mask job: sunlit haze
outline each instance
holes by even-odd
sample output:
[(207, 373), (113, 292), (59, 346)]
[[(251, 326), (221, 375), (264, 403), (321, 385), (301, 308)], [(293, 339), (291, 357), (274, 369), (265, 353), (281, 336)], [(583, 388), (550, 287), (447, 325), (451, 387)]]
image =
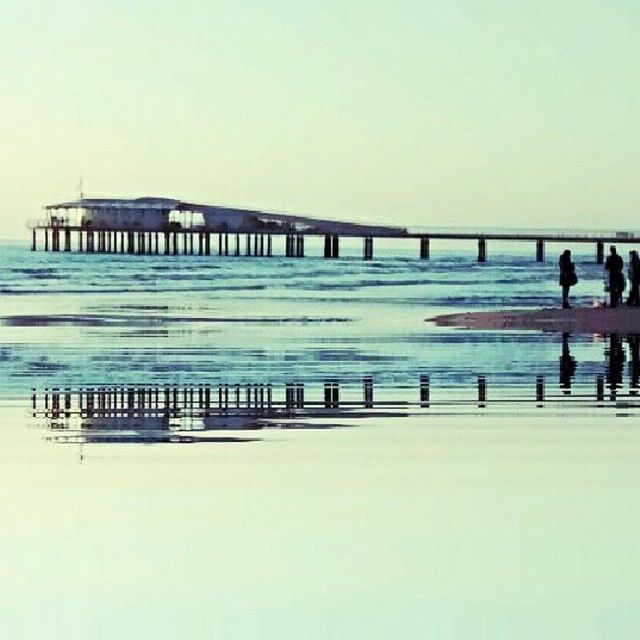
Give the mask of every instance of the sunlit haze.
[(3, 3), (0, 45), (4, 69), (0, 75), (2, 238), (25, 238), (28, 220), (39, 216), (43, 205), (77, 196), (80, 175), (87, 196), (167, 196), (214, 204), (229, 204), (352, 220), (422, 225), (633, 227), (640, 208), (640, 75), (640, 4), (631, 0), (514, 2), (505, 0), (361, 2), (271, 0), (258, 2), (137, 0), (126, 2), (63, 0), (55, 3), (40, 1)]

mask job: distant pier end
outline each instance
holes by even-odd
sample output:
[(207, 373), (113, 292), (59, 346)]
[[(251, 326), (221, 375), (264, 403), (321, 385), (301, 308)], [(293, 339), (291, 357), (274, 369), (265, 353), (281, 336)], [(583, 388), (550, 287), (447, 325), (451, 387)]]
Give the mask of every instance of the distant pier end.
[(430, 256), (430, 239), (476, 240), (478, 244), (478, 263), (487, 261), (487, 240), (530, 241), (535, 243), (536, 261), (544, 261), (546, 242), (579, 243), (587, 242), (596, 244), (596, 262), (604, 262), (604, 243), (629, 243), (639, 241), (633, 232), (526, 230), (522, 229), (410, 228), (387, 225), (369, 225), (255, 210), (200, 204), (159, 197), (144, 197), (134, 199), (86, 198), (44, 206), (46, 218), (30, 224), (32, 250), (98, 253), (183, 255), (258, 256), (273, 256), (273, 236), (285, 236), (285, 257), (300, 258), (305, 256), (305, 236), (319, 236), (324, 238), (324, 258), (340, 257), (340, 237), (362, 238), (363, 247), (362, 256), (365, 261), (373, 259), (373, 238), (401, 238), (419, 240), (419, 258), (427, 261)]

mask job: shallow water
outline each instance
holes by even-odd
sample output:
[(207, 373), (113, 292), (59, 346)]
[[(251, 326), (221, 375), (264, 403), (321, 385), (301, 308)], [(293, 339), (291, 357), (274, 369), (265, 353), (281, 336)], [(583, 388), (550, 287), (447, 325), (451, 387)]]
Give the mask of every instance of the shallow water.
[[(518, 247), (507, 247), (480, 266), (469, 249), (434, 254), (428, 263), (380, 249), (371, 263), (352, 255), (338, 261), (318, 259), (119, 256), (31, 253), (23, 247), (0, 245), (0, 443), (2, 547), (5, 551), (0, 616), (5, 637), (376, 637), (634, 637), (639, 629), (635, 540), (638, 525), (640, 366), (638, 337), (467, 331), (434, 327), (423, 320), (439, 313), (474, 308), (532, 307), (558, 304), (555, 258), (538, 265)], [(577, 305), (602, 298), (602, 271), (586, 254), (578, 263)]]

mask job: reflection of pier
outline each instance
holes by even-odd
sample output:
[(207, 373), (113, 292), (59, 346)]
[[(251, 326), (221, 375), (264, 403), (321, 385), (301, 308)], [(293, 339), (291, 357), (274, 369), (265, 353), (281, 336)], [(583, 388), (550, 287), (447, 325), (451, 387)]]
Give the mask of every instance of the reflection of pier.
[(604, 262), (604, 243), (635, 243), (639, 240), (630, 232), (485, 229), (443, 228), (413, 229), (379, 225), (367, 225), (261, 211), (198, 204), (165, 198), (148, 197), (135, 199), (85, 199), (46, 206), (47, 219), (32, 224), (32, 251), (37, 249), (40, 231), (44, 251), (69, 251), (150, 255), (176, 255), (273, 256), (273, 237), (285, 237), (285, 257), (302, 258), (305, 254), (305, 237), (315, 236), (324, 238), (324, 258), (340, 257), (340, 237), (361, 238), (363, 260), (373, 260), (373, 238), (401, 238), (419, 240), (419, 257), (426, 261), (430, 256), (430, 243), (432, 239), (477, 240), (479, 263), (487, 260), (487, 240), (497, 240), (534, 242), (536, 261), (544, 262), (545, 242), (595, 243), (597, 263)]
[(48, 389), (32, 395), (32, 416), (46, 421), (56, 440), (101, 442), (128, 441), (154, 442), (165, 441), (179, 442), (192, 441), (198, 433), (210, 431), (240, 431), (266, 428), (315, 427), (332, 426), (351, 418), (398, 417), (426, 414), (458, 414), (491, 411), (525, 412), (542, 408), (587, 407), (640, 408), (638, 393), (640, 379), (639, 342), (637, 337), (627, 337), (630, 356), (627, 389), (624, 383), (625, 350), (622, 340), (616, 336), (610, 336), (606, 346), (603, 373), (596, 376), (592, 386), (574, 384), (577, 364), (571, 353), (569, 335), (564, 335), (559, 362), (559, 379), (554, 383), (539, 375), (532, 376), (531, 384), (496, 385), (492, 388), (490, 375), (478, 375), (459, 384), (434, 385), (433, 377), (426, 373), (420, 376), (414, 387), (376, 387), (373, 376), (364, 376), (360, 388), (351, 384), (342, 384), (336, 379), (326, 380), (323, 385), (293, 382), (282, 385), (262, 384), (232, 384), (176, 386), (107, 386), (73, 389)]

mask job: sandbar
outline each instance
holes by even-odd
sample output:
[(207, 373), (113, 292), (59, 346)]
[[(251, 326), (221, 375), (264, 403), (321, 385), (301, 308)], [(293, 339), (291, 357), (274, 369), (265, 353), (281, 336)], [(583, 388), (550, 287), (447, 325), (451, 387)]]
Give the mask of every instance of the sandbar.
[(623, 306), (618, 308), (600, 307), (561, 309), (563, 308), (552, 308), (469, 312), (441, 315), (426, 319), (427, 322), (432, 322), (441, 327), (456, 327), (466, 329), (484, 329), (489, 330), (510, 329), (533, 330), (553, 332), (596, 333), (640, 334), (640, 308)]

